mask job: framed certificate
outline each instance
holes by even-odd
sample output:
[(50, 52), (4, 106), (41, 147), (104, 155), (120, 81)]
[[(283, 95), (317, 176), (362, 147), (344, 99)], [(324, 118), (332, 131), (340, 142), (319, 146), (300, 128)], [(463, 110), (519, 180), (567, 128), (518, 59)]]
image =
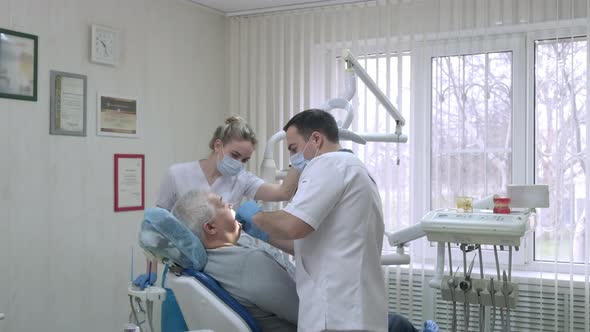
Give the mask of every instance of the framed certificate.
[(8, 98), (32, 101), (37, 101), (38, 38), (37, 36), (0, 28), (0, 98)]
[(97, 135), (104, 136), (109, 136), (135, 138), (139, 138), (139, 121), (137, 104), (137, 99), (132, 97), (111, 96), (98, 93), (97, 98)]
[(144, 174), (145, 167), (143, 154), (114, 154), (114, 211), (117, 212), (139, 210), (144, 210)]
[(83, 75), (54, 71), (50, 71), (50, 134), (57, 135), (86, 136), (86, 106), (87, 84), (87, 78)]

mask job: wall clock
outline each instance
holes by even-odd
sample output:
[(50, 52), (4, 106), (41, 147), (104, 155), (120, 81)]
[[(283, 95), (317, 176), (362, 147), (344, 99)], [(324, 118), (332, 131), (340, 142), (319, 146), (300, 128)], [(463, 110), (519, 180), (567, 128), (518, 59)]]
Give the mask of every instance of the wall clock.
[(98, 25), (92, 25), (91, 34), (91, 61), (96, 63), (112, 65), (116, 65), (117, 61), (118, 45), (118, 32), (111, 28)]

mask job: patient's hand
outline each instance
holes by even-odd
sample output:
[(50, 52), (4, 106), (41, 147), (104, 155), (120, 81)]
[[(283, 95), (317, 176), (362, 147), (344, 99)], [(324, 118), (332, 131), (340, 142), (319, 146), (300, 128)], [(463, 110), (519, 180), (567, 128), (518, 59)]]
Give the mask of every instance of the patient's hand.
[(236, 212), (236, 218), (242, 225), (243, 230), (248, 234), (263, 241), (268, 242), (268, 234), (253, 224), (252, 219), (255, 214), (262, 211), (261, 209), (255, 201), (248, 201), (241, 205)]

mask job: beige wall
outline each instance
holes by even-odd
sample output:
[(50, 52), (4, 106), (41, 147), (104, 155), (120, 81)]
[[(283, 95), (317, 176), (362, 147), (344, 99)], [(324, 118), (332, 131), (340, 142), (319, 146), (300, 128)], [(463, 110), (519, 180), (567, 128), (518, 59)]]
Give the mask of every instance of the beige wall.
[[(194, 159), (207, 154), (206, 142), (213, 129), (229, 112), (226, 94), (227, 76), (228, 23), (225, 18), (188, 2), (176, 0), (0, 0), (0, 27), (37, 35), (39, 39), (38, 102), (0, 99), (0, 311), (8, 316), (0, 324), (0, 332), (51, 331), (121, 331), (129, 313), (126, 291), (129, 275), (130, 247), (135, 244), (142, 211), (113, 213), (113, 153), (142, 153), (146, 159), (146, 206), (152, 205), (161, 178), (167, 166), (174, 162)], [(88, 75), (88, 137), (49, 136), (49, 70), (57, 70)], [(138, 97), (142, 127), (141, 139), (128, 139), (96, 136), (96, 92)], [(120, 30), (120, 60), (116, 68), (89, 63), (89, 36), (91, 23), (109, 26)], [(144, 262), (136, 249), (135, 262)], [(137, 263), (135, 273), (139, 273), (144, 264)]]

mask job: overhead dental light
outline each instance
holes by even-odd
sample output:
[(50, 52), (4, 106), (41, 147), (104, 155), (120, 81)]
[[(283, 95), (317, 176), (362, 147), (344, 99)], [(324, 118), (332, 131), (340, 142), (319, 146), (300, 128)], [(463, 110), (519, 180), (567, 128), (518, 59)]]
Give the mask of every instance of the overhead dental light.
[[(344, 74), (344, 90), (339, 97), (328, 100), (321, 108), (322, 109), (329, 112), (335, 109), (341, 109), (345, 111), (345, 120), (338, 122), (339, 128), (339, 138), (342, 140), (348, 140), (360, 144), (365, 144), (369, 142), (406, 143), (408, 139), (407, 135), (402, 133), (402, 129), (405, 124), (405, 120), (401, 114), (381, 90), (353, 55), (350, 50), (346, 49), (342, 52), (342, 57), (345, 63)], [(352, 123), (354, 116), (354, 110), (351, 101), (357, 91), (357, 76), (375, 96), (379, 102), (385, 109), (395, 122), (395, 131), (383, 133), (375, 132), (364, 133), (358, 132), (348, 129)], [(285, 177), (286, 171), (277, 171), (276, 164), (274, 157), (274, 148), (276, 144), (285, 138), (285, 132), (281, 130), (272, 135), (266, 144), (260, 173), (262, 178), (268, 182), (275, 182)], [(273, 203), (264, 203), (265, 209), (269, 209)]]

